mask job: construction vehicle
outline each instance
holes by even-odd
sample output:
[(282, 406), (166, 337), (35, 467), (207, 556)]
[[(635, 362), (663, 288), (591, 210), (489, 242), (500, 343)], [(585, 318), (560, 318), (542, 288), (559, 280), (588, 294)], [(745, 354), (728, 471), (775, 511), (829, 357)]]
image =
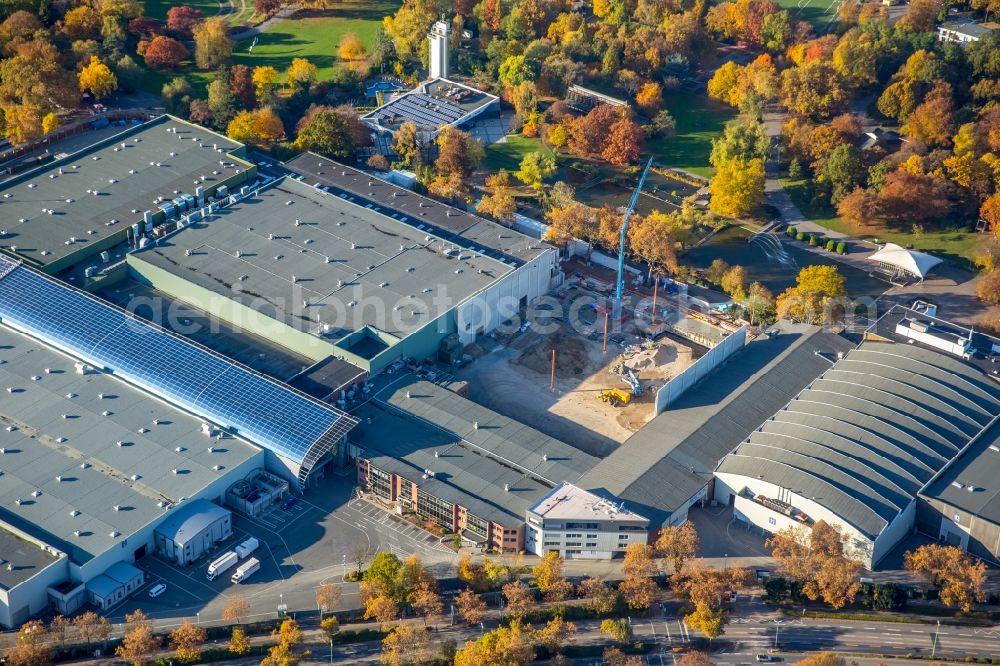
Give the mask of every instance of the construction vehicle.
[(602, 401), (610, 403), (613, 406), (619, 406), (629, 404), (632, 399), (632, 394), (626, 390), (618, 389), (607, 389), (602, 391), (599, 396)]
[(613, 369), (615, 373), (619, 375), (621, 379), (629, 385), (634, 396), (638, 396), (642, 394), (643, 388), (638, 378), (633, 370), (626, 365), (625, 365), (624, 361), (616, 365)]

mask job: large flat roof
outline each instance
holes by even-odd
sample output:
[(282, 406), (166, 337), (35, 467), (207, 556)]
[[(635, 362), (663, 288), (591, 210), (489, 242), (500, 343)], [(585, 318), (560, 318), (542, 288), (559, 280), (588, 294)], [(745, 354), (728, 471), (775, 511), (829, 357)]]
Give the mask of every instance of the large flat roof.
[(306, 395), (82, 291), (0, 255), (0, 320), (98, 368), (104, 369), (180, 407), (273, 452), (297, 470), (299, 482), (303, 485), (312, 468), (355, 423), (348, 415)]
[(434, 132), (447, 125), (455, 125), (460, 124), (473, 113), (498, 100), (496, 96), (447, 79), (434, 79), (421, 84), (415, 89), (393, 97), (386, 103), (361, 117), (379, 128), (395, 132), (404, 122), (414, 122), (420, 132)]
[(58, 557), (35, 543), (22, 538), (18, 535), (6, 529), (0, 523), (0, 589), (10, 589), (40, 573), (43, 569), (57, 561)]
[(74, 360), (27, 336), (0, 325), (0, 386), (4, 392), (0, 405), (0, 519), (62, 551), (80, 565), (119, 543), (166, 512), (165, 505), (193, 495), (262, 451), (240, 439), (231, 437), (218, 441), (202, 433), (200, 419), (160, 401), (107, 373), (77, 374)]
[[(409, 375), (394, 381), (374, 394), (371, 400), (351, 413), (362, 421), (350, 439), (366, 450), (369, 458), (377, 467), (416, 482), (425, 491), (449, 502), (461, 504), (480, 517), (509, 525), (512, 519), (523, 522), (526, 509), (564, 481), (573, 481), (597, 462), (596, 458), (514, 420), (496, 413), (437, 384)], [(422, 478), (427, 470), (432, 470), (435, 475)]]
[(159, 196), (168, 202), (184, 192), (193, 195), (198, 184), (209, 188), (249, 165), (228, 155), (242, 145), (213, 132), (170, 116), (161, 116), (140, 125), (128, 127), (118, 134), (0, 184), (0, 226), (5, 232), (0, 238), (0, 248), (12, 252), (38, 265), (49, 264), (120, 231), (126, 226), (141, 220), (144, 210), (157, 211)]
[(1000, 420), (995, 420), (991, 427), (970, 443), (955, 460), (927, 485), (921, 495), (931, 499), (935, 499), (1000, 526)]
[(640, 513), (661, 520), (681, 506), (707, 483), (721, 459), (830, 365), (830, 359), (854, 346), (848, 340), (818, 327), (781, 321), (771, 329), (776, 333), (750, 342), (627, 440), (578, 482), (582, 487), (611, 494), (629, 502)]
[(434, 234), (460, 247), (484, 254), (514, 266), (529, 262), (544, 253), (553, 249), (551, 245), (502, 225), (421, 195), (387, 181), (313, 153), (303, 153), (285, 163), (287, 168), (305, 178), (307, 183), (318, 185), (336, 195), (415, 227), (420, 231)]
[(284, 178), (205, 221), (191, 225), (132, 255), (214, 292), (259, 310), (263, 304), (275, 318), (298, 329), (326, 335), (335, 340), (367, 326), (403, 338), (456, 305), (485, 289), (514, 268), (485, 255), (461, 249), (427, 232), (291, 178)]
[(888, 342), (867, 341), (840, 359), (755, 432), (719, 465), (718, 471), (759, 478), (819, 502), (871, 539), (879, 535), (913, 500), (921, 487), (1000, 413), (1000, 388), (976, 367), (957, 358), (920, 347)]
[(564, 482), (552, 490), (527, 510), (549, 520), (585, 520), (598, 517), (604, 520), (631, 521), (648, 523), (648, 519), (632, 511), (622, 502), (611, 501), (581, 488), (569, 482)]

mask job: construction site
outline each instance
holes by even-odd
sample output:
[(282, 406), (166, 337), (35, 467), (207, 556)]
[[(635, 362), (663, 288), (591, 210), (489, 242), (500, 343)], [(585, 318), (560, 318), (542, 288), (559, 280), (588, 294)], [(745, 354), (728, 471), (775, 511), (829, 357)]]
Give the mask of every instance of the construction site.
[(459, 371), (459, 377), (470, 382), (470, 398), (498, 412), (530, 423), (547, 435), (569, 442), (592, 455), (605, 456), (654, 417), (655, 391), (701, 356), (705, 349), (672, 336), (648, 337), (648, 322), (625, 318), (621, 326), (610, 325), (605, 337), (605, 296), (572, 279), (555, 299), (562, 307), (550, 305), (542, 325), (533, 326), (530, 319), (510, 335), (498, 332), (484, 337), (465, 351), (477, 360)]

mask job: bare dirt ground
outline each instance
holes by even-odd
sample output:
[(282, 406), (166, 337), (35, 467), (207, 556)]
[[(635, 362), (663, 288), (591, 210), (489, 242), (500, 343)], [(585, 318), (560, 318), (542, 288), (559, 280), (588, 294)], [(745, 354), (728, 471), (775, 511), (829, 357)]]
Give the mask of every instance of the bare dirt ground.
[[(594, 455), (605, 456), (652, 418), (655, 391), (669, 379), (691, 364), (695, 357), (692, 348), (671, 339), (662, 339), (645, 350), (641, 339), (627, 329), (610, 337), (607, 353), (602, 352), (602, 332), (585, 333), (563, 323), (555, 333), (542, 334), (531, 329), (500, 339), (485, 338), (471, 350), (478, 358), (458, 373), (459, 378), (470, 381), (470, 398), (498, 412), (520, 420), (543, 432)], [(629, 385), (615, 369), (623, 363), (635, 372), (643, 388), (643, 393), (621, 408), (601, 401), (600, 391), (613, 388), (630, 391)], [(550, 391), (552, 350), (556, 352), (555, 391)]]

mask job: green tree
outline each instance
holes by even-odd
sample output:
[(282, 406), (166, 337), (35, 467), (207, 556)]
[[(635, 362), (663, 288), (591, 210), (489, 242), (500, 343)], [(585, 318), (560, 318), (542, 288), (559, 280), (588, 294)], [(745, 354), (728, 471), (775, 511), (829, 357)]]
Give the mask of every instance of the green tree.
[(228, 72), (224, 69), (219, 72), (214, 80), (207, 85), (207, 99), (209, 108), (212, 114), (214, 127), (223, 130), (236, 115), (236, 103), (229, 84)]
[(525, 155), (521, 161), (518, 169), (514, 174), (520, 181), (540, 192), (544, 180), (552, 176), (556, 171), (556, 164), (553, 156), (539, 151), (535, 151)]
[(835, 148), (823, 165), (822, 174), (831, 187), (831, 202), (835, 205), (857, 186), (863, 184), (866, 171), (857, 149), (852, 144), (841, 144)]
[(722, 135), (713, 141), (710, 162), (716, 167), (728, 161), (736, 160), (745, 162), (755, 159), (762, 159), (766, 158), (770, 149), (770, 140), (762, 123), (751, 117), (744, 115), (727, 123)]
[(499, 68), (498, 75), (499, 80), (506, 88), (513, 88), (524, 82), (533, 80), (535, 75), (528, 63), (523, 55), (515, 55), (507, 58), (502, 62)]
[(300, 130), (295, 140), (295, 147), (300, 150), (309, 150), (333, 158), (352, 158), (357, 150), (354, 131), (349, 120), (340, 113), (333, 110), (316, 112)]

